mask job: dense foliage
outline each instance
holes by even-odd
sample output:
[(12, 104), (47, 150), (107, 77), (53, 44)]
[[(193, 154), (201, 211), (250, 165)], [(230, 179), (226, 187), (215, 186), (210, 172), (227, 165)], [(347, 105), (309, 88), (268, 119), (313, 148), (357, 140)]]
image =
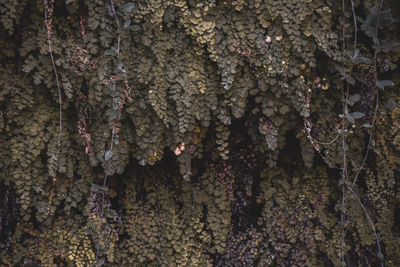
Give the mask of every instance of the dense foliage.
[(384, 266), (400, 266), (400, 93), (400, 34), (399, 30), (400, 2), (396, 0), (239, 0), (231, 1), (209, 0), (12, 0), (0, 2), (0, 206), (0, 266)]

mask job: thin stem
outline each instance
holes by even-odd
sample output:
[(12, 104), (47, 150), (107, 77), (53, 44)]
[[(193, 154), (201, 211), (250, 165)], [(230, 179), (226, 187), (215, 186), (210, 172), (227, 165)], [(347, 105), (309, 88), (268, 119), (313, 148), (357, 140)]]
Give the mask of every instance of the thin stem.
[(374, 52), (374, 60), (373, 58), (374, 63), (375, 77), (375, 82), (378, 81), (377, 64), (377, 51), (376, 47), (378, 44), (379, 24), (380, 26), (380, 16), (382, 9), (383, 4), (383, 0), (380, 0), (380, 3), (378, 11), (377, 23), (375, 31), (375, 37), (376, 39)]
[[(369, 152), (373, 134), (373, 127), (370, 132), (369, 139), (366, 153), (363, 160), (363, 161), (361, 165), (358, 169), (352, 184), (352, 188), (353, 188), (356, 182), (358, 177), (366, 162)], [(374, 41), (375, 45), (373, 62), (374, 64), (374, 74), (375, 80), (374, 82), (378, 81), (377, 59), (377, 50), (376, 48), (377, 44), (377, 40), (376, 42)], [(377, 24), (375, 30), (375, 38), (378, 40), (379, 27), (381, 10), (382, 10), (383, 0), (380, 0), (380, 3), (378, 11)], [(380, 91), (376, 90), (376, 101), (374, 113), (372, 126), (374, 127), (375, 125), (378, 107), (379, 107), (379, 92)]]
[[(59, 151), (61, 148), (62, 128), (62, 100), (61, 91), (58, 73), (56, 67), (52, 49), (51, 35), (51, 31), (50, 30), (51, 26), (48, 19), (48, 4), (47, 0), (44, 1), (45, 5), (45, 21), (47, 32), (48, 43), (48, 47), (52, 63), (53, 70), (55, 75), (58, 92), (59, 106), (59, 136), (58, 140), (59, 146)], [(58, 154), (57, 156), (57, 162), (58, 160)]]
[(337, 134), (337, 136), (329, 142), (322, 142), (315, 139), (313, 140), (317, 143), (323, 145), (330, 145), (332, 144), (339, 138), (340, 134)]
[[(58, 145), (56, 154), (55, 159), (56, 157), (56, 171), (58, 170), (59, 160), (59, 159), (61, 152), (62, 130), (63, 126), (62, 119), (62, 100), (61, 91), (58, 73), (56, 67), (52, 48), (51, 35), (51, 24), (49, 20), (49, 16), (48, 11), (49, 8), (47, 0), (44, 0), (45, 22), (47, 34), (48, 44), (48, 48), (50, 55), (52, 63), (53, 71), (55, 75), (58, 92), (59, 108), (59, 126), (58, 141)], [(56, 178), (54, 177), (52, 181), (52, 186), (49, 204), (48, 211), (50, 210), (50, 207), (54, 191), (54, 185)], [(54, 4), (53, 1), (52, 4)]]
[[(362, 163), (358, 169), (356, 174), (353, 180), (352, 185), (351, 187), (353, 188), (362, 169), (363, 169), (369, 154), (370, 148), (372, 141), (373, 131), (373, 127), (370, 132), (369, 139), (366, 152)], [(379, 105), (379, 91), (376, 91), (376, 99), (375, 110), (374, 110), (372, 126), (374, 127), (375, 125), (377, 112)]]
[(357, 38), (358, 30), (356, 16), (355, 11), (354, 2), (355, 1), (351, 0), (352, 11), (354, 24), (354, 51), (356, 51), (357, 43)]
[[(343, 154), (342, 161), (343, 166), (342, 171), (342, 179), (346, 180), (344, 181), (342, 186), (341, 207), (341, 222), (342, 226), (341, 235), (340, 258), (343, 263), (344, 260), (344, 256), (345, 238), (346, 232), (344, 226), (345, 220), (346, 215), (344, 210), (345, 208), (345, 185), (348, 179), (347, 163), (346, 152), (346, 146), (345, 125), (345, 121), (343, 117), (342, 122), (342, 150)], [(346, 89), (346, 95), (344, 92), (344, 86), (342, 86), (343, 111), (344, 115), (347, 108), (347, 105), (349, 93), (349, 90), (347, 86)]]
[[(373, 222), (368, 213), (366, 209), (364, 204), (361, 201), (357, 195), (353, 190), (352, 187), (348, 186), (348, 189), (353, 195), (359, 203), (362, 208), (367, 219), (374, 233), (376, 239), (376, 243), (378, 248), (379, 255), (383, 255), (381, 251), (381, 248), (378, 234), (377, 233), (376, 229)], [(383, 267), (384, 265), (383, 259), (380, 257), (379, 257), (381, 260), (381, 266)]]
[[(345, 184), (347, 179), (346, 156), (346, 147), (345, 124), (345, 120), (343, 116), (341, 124), (342, 124), (342, 132), (341, 130), (342, 140), (342, 150), (343, 154), (342, 161), (343, 165), (342, 172), (342, 179), (346, 179), (345, 180), (342, 186), (341, 203), (341, 221), (342, 227), (341, 232), (340, 255), (340, 261), (344, 263), (344, 258), (345, 254), (344, 250), (345, 246), (345, 229), (344, 225), (345, 221)], [(342, 0), (343, 21), (342, 22), (342, 56), (344, 56), (345, 48), (345, 5), (344, 0)], [(348, 87), (346, 97), (344, 91), (344, 86), (343, 84), (341, 90), (343, 105), (343, 114), (346, 114), (347, 105), (348, 91)]]
[(342, 9), (343, 13), (342, 30), (342, 55), (344, 55), (345, 49), (345, 26), (344, 28), (345, 22), (345, 5), (344, 0), (342, 0)]
[(117, 31), (118, 35), (117, 40), (117, 44), (116, 55), (119, 60), (120, 48), (120, 26), (118, 17), (115, 10), (113, 0), (110, 0), (112, 12), (113, 12), (117, 25)]
[[(120, 53), (120, 25), (118, 17), (116, 13), (114, 5), (113, 0), (110, 0), (110, 3), (112, 11), (116, 21), (117, 27), (117, 44), (116, 55), (117, 59), (119, 59)], [(112, 152), (113, 148), (115, 133), (115, 127), (118, 120), (113, 120), (111, 139), (110, 149)], [(101, 203), (101, 207), (100, 218), (103, 218), (104, 214), (104, 208), (105, 192), (106, 191), (102, 190)], [(103, 190), (106, 185), (108, 176), (106, 172), (103, 181)], [(96, 267), (98, 262), (99, 250), (97, 250), (96, 255)], [(100, 240), (100, 231), (98, 237)]]
[[(384, 267), (384, 261), (382, 257), (383, 255), (381, 249), (379, 238), (375, 226), (366, 209), (364, 204), (361, 201), (357, 195), (353, 190), (355, 184), (360, 172), (363, 168), (368, 156), (370, 145), (372, 141), (373, 130), (372, 129), (369, 138), (369, 140), (366, 153), (363, 162), (358, 170), (356, 175), (351, 186), (348, 186), (348, 189), (353, 195), (357, 200), (362, 208), (367, 219), (372, 229), (375, 236), (376, 242), (378, 249), (378, 256), (381, 261), (381, 266)], [(374, 38), (374, 43), (375, 45), (373, 62), (374, 64), (374, 74), (375, 80), (374, 82), (378, 81), (377, 57), (378, 52), (377, 47), (379, 43), (378, 36), (379, 31), (380, 17), (383, 4), (383, 0), (380, 1), (377, 18), (377, 23), (375, 31), (375, 35), (376, 41)], [(377, 112), (379, 105), (379, 92), (380, 91), (376, 90), (376, 101), (373, 120), (373, 127), (375, 124)]]
[[(340, 259), (342, 263), (344, 260), (344, 254), (345, 240), (345, 236), (346, 234), (344, 226), (345, 218), (345, 214), (343, 211), (345, 203), (345, 192), (344, 185), (342, 185), (342, 189), (341, 204), (341, 222), (342, 226), (341, 233), (340, 254)], [(345, 177), (344, 172), (344, 170), (343, 169), (342, 175), (343, 179)]]

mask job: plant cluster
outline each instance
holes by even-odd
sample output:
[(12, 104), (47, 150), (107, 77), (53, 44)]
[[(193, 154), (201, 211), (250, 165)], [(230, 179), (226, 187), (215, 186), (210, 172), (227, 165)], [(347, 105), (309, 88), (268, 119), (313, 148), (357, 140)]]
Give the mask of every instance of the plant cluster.
[(398, 67), (400, 57), (399, 40), (398, 4), (395, 0), (375, 1), (263, 0), (207, 1), (187, 0), (77, 0), (55, 1), (50, 0), (14, 1), (0, 4), (0, 144), (0, 205), (0, 265), (95, 266), (133, 265), (140, 266), (318, 266), (322, 265), (371, 266), (399, 266), (400, 236), (399, 222), (400, 112), (398, 86), (400, 79)]

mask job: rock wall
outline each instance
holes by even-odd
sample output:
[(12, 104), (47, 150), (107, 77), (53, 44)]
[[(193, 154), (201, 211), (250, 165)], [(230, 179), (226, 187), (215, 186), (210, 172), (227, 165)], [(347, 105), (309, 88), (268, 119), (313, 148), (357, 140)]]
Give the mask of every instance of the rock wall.
[(8, 266), (400, 266), (400, 260), (400, 165), (399, 25), (400, 9), (399, 1), (269, 0), (202, 1), (196, 0), (96, 0), (13, 0), (0, 5), (0, 265)]

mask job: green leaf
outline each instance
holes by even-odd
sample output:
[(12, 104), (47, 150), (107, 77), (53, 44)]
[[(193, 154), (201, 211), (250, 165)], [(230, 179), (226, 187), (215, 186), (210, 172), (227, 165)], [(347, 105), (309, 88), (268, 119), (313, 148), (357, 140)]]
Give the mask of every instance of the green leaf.
[(347, 209), (346, 207), (342, 205), (341, 207), (340, 205), (340, 211), (343, 211), (341, 212), (346, 213)]
[(127, 20), (124, 24), (124, 28), (130, 27), (128, 26), (131, 24), (131, 20)]
[(116, 90), (115, 89), (115, 82), (109, 81), (108, 84), (108, 88), (112, 91)]
[(384, 89), (384, 87), (392, 86), (395, 84), (392, 81), (388, 80), (380, 80), (376, 81), (376, 86), (381, 89)]
[(351, 95), (348, 99), (348, 101), (347, 101), (350, 106), (354, 105), (356, 102), (360, 101), (361, 98), (360, 94), (355, 94)]
[(121, 114), (122, 113), (117, 110), (112, 109), (114, 108), (109, 108), (106, 112), (106, 116), (108, 117), (109, 121), (112, 121), (116, 119), (120, 118)]
[(368, 123), (365, 123), (361, 125), (362, 127), (367, 128), (373, 128), (373, 126), (372, 125)]
[(142, 30), (142, 28), (138, 25), (134, 25), (136, 24), (133, 25), (128, 28), (128, 29), (134, 32), (137, 32)]
[(97, 266), (103, 266), (105, 262), (105, 259), (104, 258), (99, 258), (101, 259), (98, 259), (96, 267)]
[(310, 111), (307, 109), (305, 108), (304, 107), (300, 113), (300, 115), (306, 118), (310, 116)]
[(346, 74), (345, 78), (348, 83), (352, 85), (354, 85), (355, 81), (355, 79), (351, 76)]
[(123, 12), (128, 12), (132, 11), (135, 5), (133, 2), (129, 2), (125, 4), (120, 7), (120, 10)]
[(392, 101), (388, 102), (383, 106), (388, 109), (392, 109), (398, 106), (398, 105), (395, 101)]
[(385, 49), (396, 48), (400, 46), (400, 42), (390, 41), (386, 41), (388, 42), (383, 42), (381, 45), (382, 49)]
[(114, 72), (117, 72), (115, 73), (119, 72), (124, 73), (122, 74), (126, 73), (126, 71), (123, 67), (123, 63), (121, 62), (120, 62), (117, 67), (115, 70), (114, 68)]
[(107, 150), (105, 153), (105, 157), (104, 155), (105, 161), (108, 161), (113, 156), (113, 152), (110, 148), (110, 150)]
[(343, 67), (336, 65), (335, 67), (336, 69), (342, 77), (342, 79), (345, 79), (349, 84), (354, 85), (355, 81), (355, 80), (351, 75), (347, 74), (343, 68)]
[(113, 49), (107, 49), (104, 51), (104, 55), (109, 56), (114, 54), (115, 53)]
[(120, 107), (120, 105), (117, 99), (114, 99), (113, 104), (113, 110), (114, 110), (118, 111)]
[(109, 189), (107, 186), (103, 186), (96, 184), (92, 184), (91, 189), (91, 191), (95, 192), (104, 191), (106, 192), (110, 190)]
[(343, 12), (345, 16), (345, 17), (349, 18), (352, 14), (351, 12), (347, 11), (343, 11)]
[(117, 145), (119, 144), (119, 136), (117, 133), (114, 137), (114, 144)]
[(355, 112), (351, 113), (348, 115), (355, 119), (359, 119), (365, 116), (365, 114), (361, 112)]
[(356, 48), (354, 51), (353, 60), (357, 58), (360, 52), (360, 49)]
[(345, 143), (343, 149), (344, 151), (348, 151), (349, 149), (349, 147), (347, 143)]
[(356, 123), (355, 122), (355, 119), (349, 114), (347, 115), (346, 116), (347, 120), (352, 124)]
[(372, 60), (371, 59), (366, 57), (358, 56), (359, 57), (355, 58), (352, 60), (354, 64), (366, 64), (368, 65), (372, 63)]
[(363, 83), (367, 83), (367, 81), (363, 74), (362, 74), (358, 72), (354, 71), (353, 73), (353, 77), (359, 81)]

